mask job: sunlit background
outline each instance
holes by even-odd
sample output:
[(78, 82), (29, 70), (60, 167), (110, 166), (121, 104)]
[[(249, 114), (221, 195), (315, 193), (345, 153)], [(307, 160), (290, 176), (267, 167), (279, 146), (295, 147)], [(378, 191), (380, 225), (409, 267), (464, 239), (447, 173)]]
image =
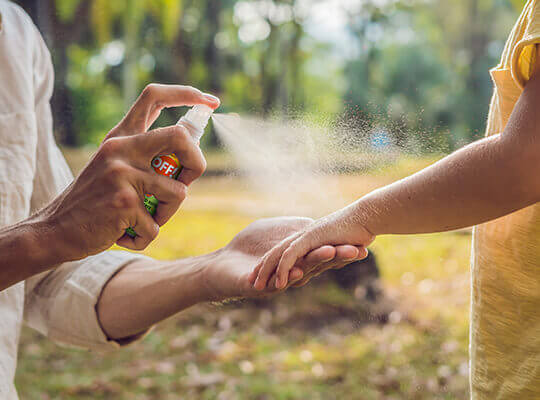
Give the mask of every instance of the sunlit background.
[[(53, 102), (55, 134), (74, 172), (79, 172), (104, 136), (119, 120), (144, 86), (151, 82), (188, 84), (217, 95), (222, 99), (221, 113), (233, 112), (281, 122), (285, 130), (295, 123), (325, 132), (343, 132), (354, 151), (349, 155), (330, 154), (344, 164), (362, 164), (359, 168), (338, 169), (323, 178), (339, 191), (336, 202), (321, 202), (321, 212), (346, 203), (375, 188), (415, 172), (446, 153), (483, 135), (492, 86), (488, 70), (498, 62), (505, 40), (525, 0), (252, 0), (36, 0), (19, 1), (40, 29), (52, 53), (56, 76)], [(462, 399), (467, 397), (467, 360), (469, 289), (469, 231), (446, 234), (379, 238), (372, 249), (377, 261), (368, 277), (349, 287), (332, 274), (305, 288), (291, 291), (278, 299), (221, 306), (199, 306), (159, 326), (142, 342), (107, 357), (58, 347), (32, 331), (24, 330), (16, 385), (22, 399), (426, 399)], [(177, 258), (209, 252), (227, 243), (239, 230), (258, 217), (276, 214), (283, 197), (259, 193), (245, 176), (235, 154), (226, 149), (212, 126), (201, 144), (209, 161), (207, 175), (195, 184), (182, 210), (168, 223), (146, 253), (159, 258)], [(183, 110), (166, 110), (156, 125), (175, 123)]]

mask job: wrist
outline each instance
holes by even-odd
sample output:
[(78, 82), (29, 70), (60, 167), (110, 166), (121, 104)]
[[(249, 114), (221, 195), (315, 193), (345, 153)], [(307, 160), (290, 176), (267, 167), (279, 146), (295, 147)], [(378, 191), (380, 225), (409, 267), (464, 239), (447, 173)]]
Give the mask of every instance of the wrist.
[[(58, 198), (36, 213), (31, 219), (39, 229), (39, 233), (42, 243), (46, 243), (54, 254), (59, 262), (65, 262), (79, 260), (93, 254), (88, 251), (87, 245), (90, 240), (89, 236), (95, 234), (89, 227), (78, 223), (73, 215), (69, 213), (62, 213), (59, 204)], [(106, 251), (106, 248), (101, 249)]]
[(33, 239), (39, 244), (43, 251), (42, 256), (47, 258), (49, 263), (57, 264), (84, 258), (85, 255), (71, 245), (68, 240), (70, 236), (64, 228), (64, 224), (55, 217), (56, 216), (46, 208), (29, 218), (28, 222), (33, 226), (32, 233)]
[(221, 278), (219, 271), (219, 263), (224, 256), (224, 249), (220, 249), (216, 251), (197, 258), (201, 267), (201, 273), (199, 276), (199, 285), (201, 296), (201, 302), (216, 302), (223, 301), (232, 296), (226, 293), (220, 289)]
[(344, 209), (347, 219), (353, 223), (351, 224), (362, 231), (361, 234), (369, 238), (369, 243), (375, 240), (376, 237), (379, 233), (376, 226), (376, 214), (372, 205), (369, 200), (363, 198)]
[(0, 273), (0, 290), (10, 286), (15, 283), (52, 268), (63, 261), (55, 251), (53, 247), (49, 244), (53, 239), (48, 233), (48, 228), (39, 221), (32, 219), (27, 219), (13, 226), (2, 229), (0, 233), (0, 241), (2, 245), (2, 270)]
[[(215, 283), (217, 278), (216, 267), (220, 251), (203, 255), (171, 261), (160, 262), (154, 269), (160, 272), (152, 278), (163, 283), (167, 282), (170, 286), (175, 288), (176, 295), (175, 301), (179, 304), (184, 304), (188, 298), (190, 305), (212, 301), (216, 301)], [(179, 288), (183, 290), (176, 290)]]

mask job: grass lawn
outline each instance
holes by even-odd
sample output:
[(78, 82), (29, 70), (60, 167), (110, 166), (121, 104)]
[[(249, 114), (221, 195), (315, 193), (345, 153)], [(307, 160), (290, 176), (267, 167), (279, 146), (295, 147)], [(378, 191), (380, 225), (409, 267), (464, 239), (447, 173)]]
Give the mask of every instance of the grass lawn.
[[(29, 329), (23, 330), (16, 383), (21, 399), (394, 399), (462, 399), (467, 397), (467, 364), (469, 293), (469, 232), (456, 232), (435, 235), (389, 236), (378, 238), (372, 247), (381, 268), (383, 290), (391, 311), (387, 322), (381, 322), (362, 313), (354, 294), (339, 289), (333, 282), (323, 279), (303, 288), (293, 290), (271, 301), (223, 305), (199, 305), (157, 326), (144, 340), (118, 352), (105, 355), (61, 348)], [(184, 257), (214, 250), (225, 244), (241, 229), (258, 217), (276, 213), (272, 199), (250, 191), (241, 178), (218, 176), (204, 179), (194, 185), (184, 207), (161, 231), (159, 238), (144, 252), (158, 258)], [(413, 172), (431, 161), (410, 159), (363, 174), (327, 178), (336, 180), (343, 193), (338, 202), (345, 203), (367, 191)]]

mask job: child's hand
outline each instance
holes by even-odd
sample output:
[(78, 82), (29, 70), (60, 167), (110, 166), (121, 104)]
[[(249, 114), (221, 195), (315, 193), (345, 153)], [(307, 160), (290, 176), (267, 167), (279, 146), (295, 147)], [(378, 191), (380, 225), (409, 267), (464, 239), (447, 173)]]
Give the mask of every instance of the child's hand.
[(249, 276), (249, 280), (257, 290), (263, 290), (267, 285), (273, 273), (276, 272), (276, 288), (281, 289), (287, 286), (289, 278), (289, 273), (297, 260), (305, 256), (311, 251), (325, 245), (331, 245), (335, 246), (346, 245), (359, 246), (357, 254), (351, 254), (351, 262), (356, 260), (365, 258), (367, 254), (366, 248), (375, 238), (360, 222), (356, 222), (352, 210), (348, 207), (321, 219), (315, 222), (300, 232), (294, 234), (285, 239), (266, 254)]

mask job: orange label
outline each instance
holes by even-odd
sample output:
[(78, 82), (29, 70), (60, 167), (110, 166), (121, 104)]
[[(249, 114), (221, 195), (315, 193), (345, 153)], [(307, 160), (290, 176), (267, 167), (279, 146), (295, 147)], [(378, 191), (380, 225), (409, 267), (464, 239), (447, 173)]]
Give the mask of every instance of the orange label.
[(177, 157), (173, 154), (169, 154), (155, 157), (152, 161), (152, 167), (157, 173), (171, 178), (176, 179), (180, 171), (181, 166)]

